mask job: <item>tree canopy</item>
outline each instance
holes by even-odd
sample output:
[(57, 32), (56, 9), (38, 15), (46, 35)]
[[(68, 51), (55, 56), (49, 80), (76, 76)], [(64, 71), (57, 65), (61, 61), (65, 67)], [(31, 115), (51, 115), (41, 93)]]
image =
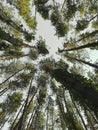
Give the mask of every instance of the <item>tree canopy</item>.
[[(92, 54), (98, 54), (98, 0), (62, 0), (60, 1), (52, 0), (2, 0), (0, 2), (0, 130), (98, 130), (98, 60), (98, 56)], [(41, 21), (50, 26), (46, 28), (53, 28), (54, 35), (48, 40), (47, 35), (49, 34), (48, 30), (42, 25)], [(51, 41), (52, 37), (57, 39), (52, 44)], [(58, 46), (57, 40), (59, 43), (62, 39), (62, 43)], [(42, 30), (39, 29), (40, 23)], [(53, 52), (50, 51), (52, 47)]]

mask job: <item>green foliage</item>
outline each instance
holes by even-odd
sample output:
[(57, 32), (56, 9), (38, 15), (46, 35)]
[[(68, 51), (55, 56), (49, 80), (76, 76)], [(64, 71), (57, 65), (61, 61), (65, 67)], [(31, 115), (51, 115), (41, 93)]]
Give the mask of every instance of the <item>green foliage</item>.
[(53, 11), (50, 18), (52, 23), (52, 25), (54, 25), (55, 26), (59, 18), (58, 19), (59, 13), (58, 11)]
[(80, 122), (76, 119), (74, 119), (74, 120), (77, 130), (84, 130), (84, 129)]
[(49, 6), (46, 6), (42, 4), (41, 4), (37, 6), (37, 9), (38, 11), (44, 19), (49, 19), (49, 12), (51, 8), (51, 6), (47, 5)]
[(85, 29), (87, 27), (88, 23), (88, 21), (86, 20), (78, 20), (77, 23), (76, 27), (76, 31), (80, 31)]
[(35, 5), (40, 4), (45, 4), (50, 0), (34, 0)]
[(37, 79), (38, 84), (39, 84), (43, 87), (45, 87), (46, 84), (48, 79), (48, 75), (46, 73), (42, 73), (42, 75), (38, 77), (38, 81)]
[(27, 88), (30, 80), (33, 75), (32, 73), (28, 73), (24, 71), (23, 73), (19, 75), (20, 79), (18, 82), (11, 82), (11, 85), (15, 85), (18, 89), (23, 89)]
[(22, 1), (17, 1), (17, 6), (19, 10), (20, 15), (26, 20), (28, 26), (33, 29), (36, 29), (36, 25), (37, 25), (36, 21), (34, 17), (32, 17), (30, 13), (31, 13), (30, 6), (30, 0), (20, 0)]
[(33, 129), (37, 130), (41, 130), (44, 129), (45, 123), (45, 116), (43, 112), (39, 111), (36, 113), (36, 121), (35, 128)]
[(92, 14), (96, 14), (96, 13), (98, 9), (98, 6), (95, 1), (95, 4), (92, 5), (92, 3), (89, 7), (89, 13)]
[(37, 49), (30, 49), (29, 56), (32, 60), (36, 60), (37, 59), (39, 54), (38, 53), (36, 50)]
[(6, 41), (0, 40), (0, 50), (4, 50), (10, 46), (10, 45), (5, 42)]
[(86, 11), (85, 8), (86, 4), (84, 3), (83, 3), (79, 5), (78, 8), (81, 18), (84, 14), (85, 16)]
[(20, 0), (22, 1), (17, 1), (17, 5), (19, 9), (20, 15), (22, 15), (26, 20), (27, 18), (27, 17), (30, 11), (30, 7), (29, 9), (30, 5), (30, 0)]
[[(67, 24), (66, 24), (62, 21), (61, 16), (59, 16), (59, 12), (57, 10), (52, 12), (50, 19), (51, 19), (52, 25), (54, 25), (55, 26), (55, 30), (56, 30), (56, 35), (58, 35), (59, 37), (62, 37), (65, 36), (65, 34), (67, 33), (68, 30), (68, 27)], [(58, 16), (59, 16), (59, 17)]]
[(36, 72), (36, 69), (34, 64), (30, 63), (26, 65), (26, 68), (29, 70), (31, 70), (31, 72)]
[(66, 33), (67, 35), (68, 27), (65, 23), (61, 22), (58, 21), (55, 26), (56, 30), (56, 36), (57, 34), (60, 38), (61, 37), (65, 36)]
[(97, 20), (93, 22), (92, 23), (92, 27), (97, 30), (98, 28), (98, 20)]
[(35, 38), (34, 33), (28, 33), (30, 34), (26, 33), (24, 34), (26, 41), (31, 42), (32, 38), (34, 41)]
[(68, 21), (72, 18), (74, 17), (75, 13), (77, 10), (76, 4), (72, 4), (72, 5), (67, 4), (67, 10), (65, 7), (64, 13), (63, 11), (65, 19)]
[[(3, 104), (4, 108), (5, 109), (10, 113), (16, 112), (19, 107), (20, 107), (22, 99), (22, 95), (23, 97), (22, 93), (18, 92), (14, 92), (12, 95), (8, 95), (8, 97), (5, 103)], [(6, 107), (5, 108), (5, 106), (6, 106)]]
[(9, 46), (6, 50), (5, 55), (23, 55), (23, 52), (21, 52), (22, 48), (18, 46), (13, 47), (15, 46)]
[(41, 104), (45, 103), (45, 101), (47, 94), (47, 89), (41, 89), (39, 93), (38, 103)]
[(0, 27), (0, 39), (8, 39), (9, 38), (9, 34), (7, 33)]
[(45, 40), (44, 41), (41, 37), (40, 39), (37, 43), (37, 46), (39, 54), (44, 54), (42, 55), (49, 54), (49, 51), (47, 50)]
[(56, 67), (59, 68), (66, 70), (68, 69), (69, 65), (66, 63), (61, 59), (57, 62), (57, 63)]
[(37, 23), (34, 17), (28, 16), (28, 17), (26, 21), (28, 26), (33, 29), (37, 29), (36, 28)]
[(52, 59), (47, 59), (42, 61), (41, 62), (41, 68), (47, 72), (51, 73), (54, 69), (55, 65), (55, 61)]

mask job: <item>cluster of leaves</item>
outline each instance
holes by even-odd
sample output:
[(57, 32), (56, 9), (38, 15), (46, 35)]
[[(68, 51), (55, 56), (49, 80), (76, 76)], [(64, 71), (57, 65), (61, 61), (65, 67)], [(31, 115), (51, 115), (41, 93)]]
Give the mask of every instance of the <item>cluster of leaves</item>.
[(23, 0), (21, 1), (17, 1), (17, 7), (19, 10), (20, 15), (24, 17), (23, 18), (26, 20), (28, 26), (33, 29), (36, 29), (36, 23), (37, 25), (35, 18), (31, 16), (30, 11), (31, 13), (30, 6), (30, 0), (25, 0), (27, 1)]
[(39, 54), (43, 54), (44, 55), (49, 54), (49, 51), (47, 50), (45, 40), (44, 40), (41, 38), (40, 38), (37, 43), (37, 46)]

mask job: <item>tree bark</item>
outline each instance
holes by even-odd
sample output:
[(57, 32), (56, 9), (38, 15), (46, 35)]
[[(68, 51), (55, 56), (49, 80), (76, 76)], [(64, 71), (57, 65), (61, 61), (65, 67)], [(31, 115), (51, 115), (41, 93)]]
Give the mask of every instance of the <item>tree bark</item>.
[(13, 129), (16, 130), (22, 130), (23, 126), (23, 121), (25, 113), (26, 113), (28, 101), (29, 99), (30, 90), (32, 85), (33, 77), (32, 77), (30, 82), (30, 86), (28, 92), (27, 99), (26, 97), (24, 108), (21, 116), (15, 128)]
[(98, 65), (92, 63), (79, 59), (77, 59), (77, 58), (66, 55), (63, 55), (66, 57), (75, 61), (77, 61), (86, 65), (88, 65), (97, 69), (98, 69)]
[(11, 55), (5, 56), (7, 55), (0, 56), (0, 60), (8, 60), (16, 58), (21, 58), (22, 57), (29, 56), (29, 54), (26, 54), (22, 55)]
[(94, 16), (89, 20), (87, 21), (90, 22), (98, 16), (98, 14), (97, 14)]
[(64, 1), (61, 8), (61, 14), (63, 11), (64, 7), (67, 0), (64, 0)]
[[(1, 85), (8, 81), (10, 79), (17, 74), (25, 68), (23, 68), (19, 70), (13, 74), (8, 78), (1, 83), (0, 84)], [(2, 92), (1, 90), (0, 94)]]
[(68, 49), (64, 50), (66, 49), (60, 50), (58, 51), (61, 53), (65, 51), (73, 51), (82, 49), (91, 47), (95, 47), (98, 46), (98, 40), (97, 42), (89, 43), (85, 45), (79, 46), (74, 48)]
[(98, 30), (96, 30), (90, 33), (86, 36), (85, 36), (74, 42), (75, 43), (79, 42), (85, 39), (86, 38), (91, 37), (89, 36), (93, 36), (98, 33)]
[(81, 114), (80, 115), (80, 111), (78, 109), (73, 97), (71, 93), (70, 92), (71, 99), (74, 106), (82, 122), (84, 126), (85, 130), (88, 130), (84, 120)]
[(17, 119), (23, 108), (25, 104), (25, 102), (24, 102), (16, 116), (11, 126), (11, 130), (13, 130), (14, 125)]

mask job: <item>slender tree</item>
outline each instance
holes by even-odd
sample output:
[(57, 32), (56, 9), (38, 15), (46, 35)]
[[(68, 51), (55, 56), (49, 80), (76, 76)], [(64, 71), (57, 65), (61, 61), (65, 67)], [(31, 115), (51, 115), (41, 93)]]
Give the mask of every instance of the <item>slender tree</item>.
[(97, 65), (83, 60), (75, 58), (76, 57), (67, 56), (69, 55), (64, 54), (64, 56), (72, 60), (85, 64), (98, 69), (98, 66)]
[(68, 49), (59, 50), (60, 53), (66, 51), (73, 51), (86, 48), (94, 47), (98, 46), (98, 42), (95, 42), (91, 43), (87, 43), (89, 44), (79, 46), (74, 48)]

